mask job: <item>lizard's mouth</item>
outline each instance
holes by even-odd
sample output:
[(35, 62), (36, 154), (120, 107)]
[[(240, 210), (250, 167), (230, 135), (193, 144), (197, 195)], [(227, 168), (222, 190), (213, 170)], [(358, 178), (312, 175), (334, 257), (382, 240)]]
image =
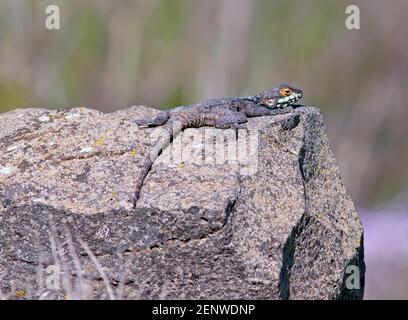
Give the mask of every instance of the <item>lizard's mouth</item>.
[(300, 92), (296, 92), (291, 95), (286, 97), (279, 98), (277, 104), (275, 105), (279, 108), (281, 108), (286, 107), (298, 101), (298, 100), (302, 98), (302, 93)]

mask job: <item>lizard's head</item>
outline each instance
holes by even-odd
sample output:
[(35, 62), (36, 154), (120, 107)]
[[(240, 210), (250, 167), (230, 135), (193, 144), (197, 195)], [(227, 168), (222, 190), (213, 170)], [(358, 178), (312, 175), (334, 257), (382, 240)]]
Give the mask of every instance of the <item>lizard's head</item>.
[(303, 95), (303, 91), (299, 89), (286, 84), (281, 84), (276, 88), (262, 92), (260, 95), (260, 103), (270, 108), (282, 108), (290, 105), (301, 99)]

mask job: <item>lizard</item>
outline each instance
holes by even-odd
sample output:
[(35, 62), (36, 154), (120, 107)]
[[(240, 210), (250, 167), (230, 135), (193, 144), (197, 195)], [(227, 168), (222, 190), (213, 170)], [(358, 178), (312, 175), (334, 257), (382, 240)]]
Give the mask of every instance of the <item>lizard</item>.
[(291, 112), (294, 108), (293, 104), (297, 101), (302, 98), (303, 94), (302, 90), (286, 84), (281, 84), (275, 88), (267, 90), (252, 96), (246, 96), (211, 99), (185, 106), (179, 106), (172, 109), (159, 112), (155, 117), (138, 119), (133, 122), (140, 127), (153, 127), (162, 126), (167, 133), (167, 137), (158, 139), (153, 145), (151, 152), (144, 162), (136, 183), (133, 205), (135, 209), (145, 179), (150, 171), (153, 164), (160, 154), (176, 137), (181, 131), (187, 128), (197, 128), (207, 126), (223, 129), (232, 128), (238, 128), (246, 122), (248, 118), (264, 116), (277, 115)]

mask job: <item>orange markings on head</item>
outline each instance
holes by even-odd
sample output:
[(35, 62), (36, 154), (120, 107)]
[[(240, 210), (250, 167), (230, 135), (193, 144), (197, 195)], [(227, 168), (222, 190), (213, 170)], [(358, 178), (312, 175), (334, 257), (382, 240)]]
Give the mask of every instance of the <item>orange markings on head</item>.
[(283, 96), (291, 96), (289, 95), (293, 94), (293, 90), (289, 88), (283, 88), (279, 90), (280, 95)]

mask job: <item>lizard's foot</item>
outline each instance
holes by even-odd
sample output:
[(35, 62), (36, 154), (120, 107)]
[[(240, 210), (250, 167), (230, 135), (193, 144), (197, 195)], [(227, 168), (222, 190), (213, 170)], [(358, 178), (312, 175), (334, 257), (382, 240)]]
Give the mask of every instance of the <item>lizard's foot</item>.
[(290, 131), (295, 128), (297, 127), (300, 122), (300, 115), (298, 114), (294, 114), (296, 115), (292, 116), (289, 118), (283, 123), (282, 124), (280, 130), (279, 128), (279, 133), (282, 133), (286, 131)]
[(279, 108), (271, 109), (268, 115), (280, 115), (290, 113), (294, 111), (294, 110), (293, 106), (288, 106)]
[(165, 124), (169, 118), (169, 114), (167, 111), (163, 111), (159, 113), (158, 112), (157, 116), (150, 118), (144, 118), (135, 120), (134, 123), (143, 128), (153, 127), (160, 126)]

